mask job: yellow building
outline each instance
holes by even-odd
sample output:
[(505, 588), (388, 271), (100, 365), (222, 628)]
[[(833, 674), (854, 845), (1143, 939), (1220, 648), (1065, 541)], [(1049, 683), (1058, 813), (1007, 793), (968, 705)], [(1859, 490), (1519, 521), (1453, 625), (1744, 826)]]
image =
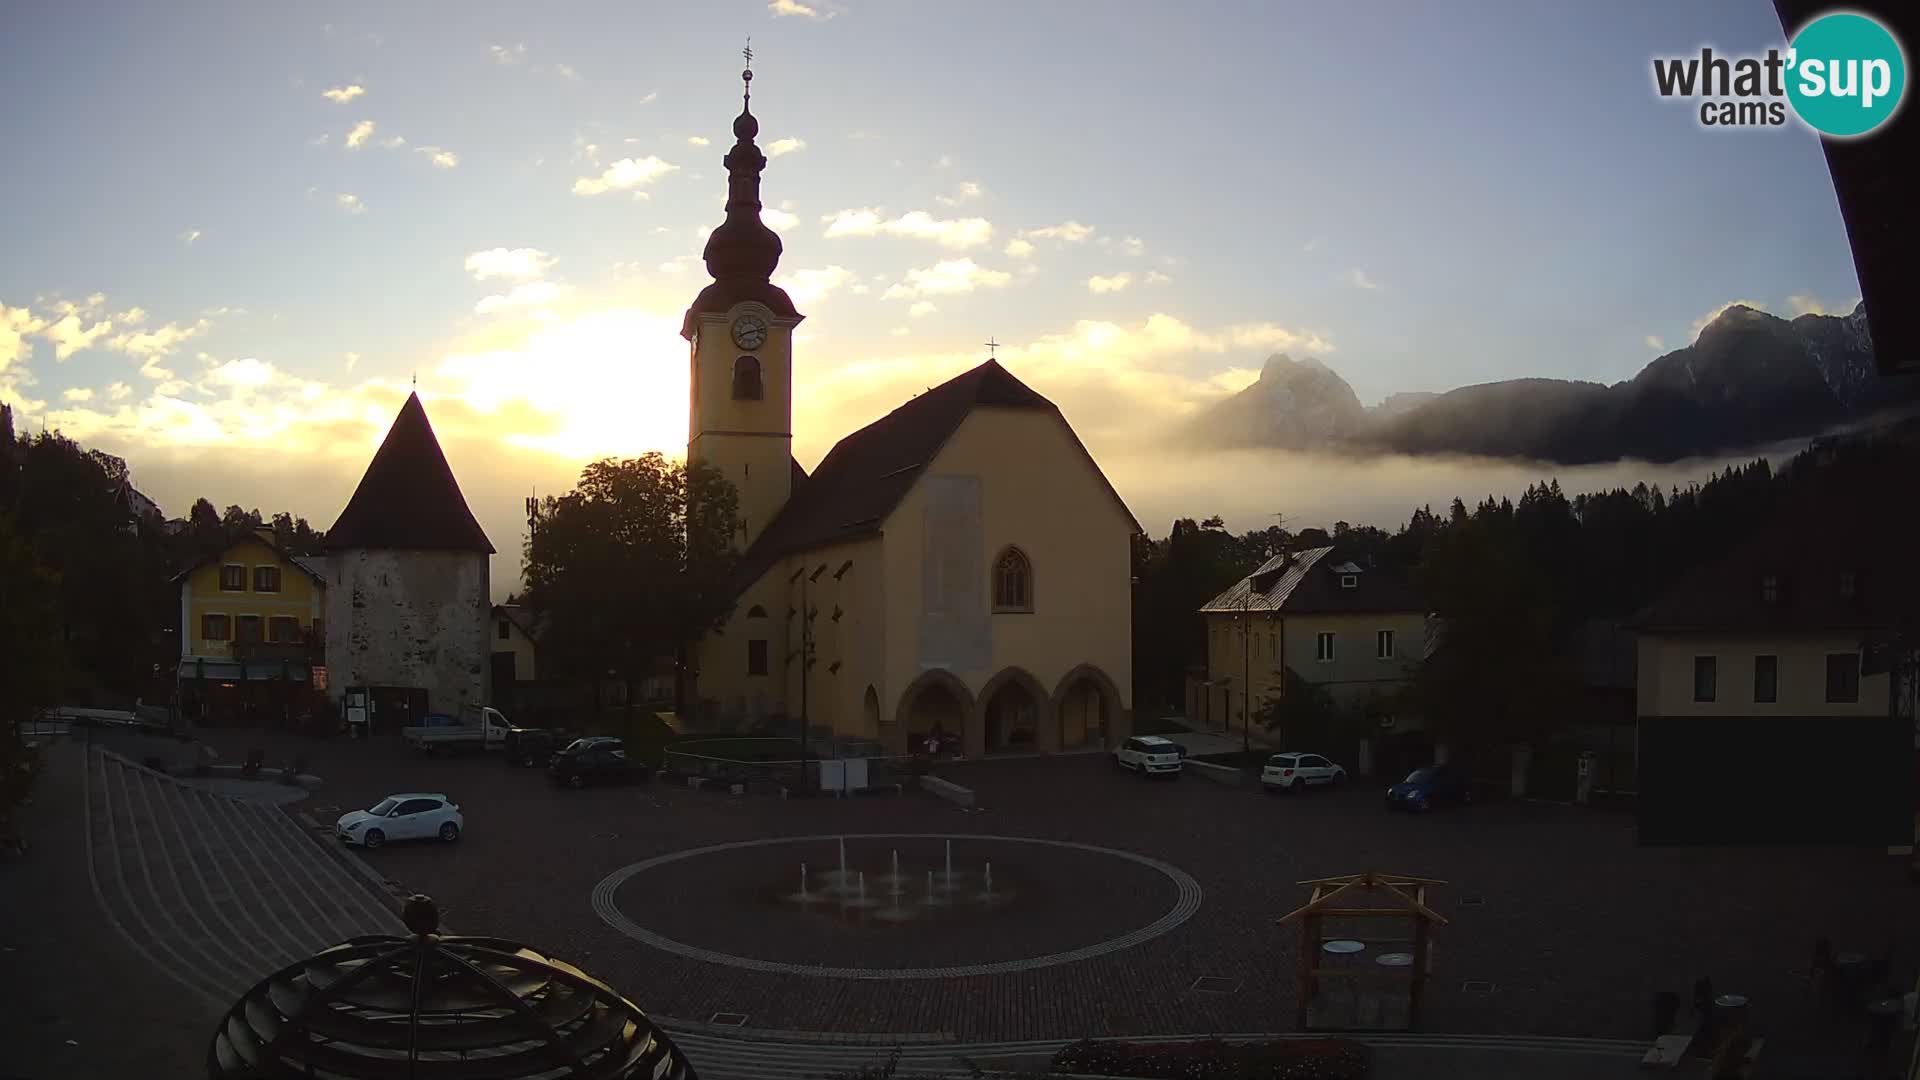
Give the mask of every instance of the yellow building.
[(175, 577), (180, 597), (181, 659), (178, 676), (185, 695), (199, 701), (212, 715), (248, 704), (279, 700), (264, 690), (254, 694), (248, 684), (283, 683), (311, 686), (313, 664), (320, 661), (324, 632), (325, 578), (318, 565), (287, 553), (276, 544), (271, 530), (261, 527)]
[(910, 401), (837, 444), (809, 477), (792, 457), (793, 331), (803, 317), (771, 279), (782, 251), (781, 239), (760, 220), (760, 175), (767, 160), (754, 143), (758, 122), (747, 110), (735, 120), (726, 220), (710, 237), (704, 256), (713, 280), (688, 308), (682, 330), (691, 345), (690, 459), (715, 465), (739, 491), (743, 562), (731, 621), (696, 649), (697, 693), (725, 715), (743, 720), (785, 718), (901, 751), (931, 731), (957, 739), (966, 754), (1113, 744), (1131, 732), (1131, 542), (1139, 526), (1056, 407), (991, 359)]
[[(1348, 706), (1385, 698), (1404, 688), (1426, 653), (1428, 615), (1418, 594), (1399, 577), (1336, 556), (1333, 546), (1279, 554), (1201, 607), (1207, 638), (1206, 678), (1188, 682), (1187, 719), (1205, 728), (1241, 733), (1267, 702), (1281, 697), (1287, 669), (1326, 689), (1337, 703)], [(1386, 734), (1405, 727), (1415, 719), (1386, 713), (1376, 718)]]

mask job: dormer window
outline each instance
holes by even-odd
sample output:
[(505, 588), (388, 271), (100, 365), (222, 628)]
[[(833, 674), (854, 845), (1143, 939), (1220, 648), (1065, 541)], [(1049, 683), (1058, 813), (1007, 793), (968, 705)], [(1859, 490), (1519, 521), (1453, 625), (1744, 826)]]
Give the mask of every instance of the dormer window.
[(1760, 590), (1761, 598), (1764, 603), (1771, 604), (1777, 603), (1779, 599), (1779, 580), (1777, 575), (1771, 574), (1764, 574), (1760, 580)]
[(1840, 598), (1844, 600), (1851, 600), (1856, 596), (1857, 588), (1857, 575), (1853, 570), (1839, 572), (1837, 582), (1837, 591)]
[(1358, 580), (1358, 575), (1354, 574), (1342, 574), (1339, 580), (1341, 589), (1352, 589), (1357, 588)]
[(732, 397), (737, 400), (759, 400), (763, 399), (762, 376), (760, 362), (756, 357), (744, 355), (737, 358), (734, 365)]

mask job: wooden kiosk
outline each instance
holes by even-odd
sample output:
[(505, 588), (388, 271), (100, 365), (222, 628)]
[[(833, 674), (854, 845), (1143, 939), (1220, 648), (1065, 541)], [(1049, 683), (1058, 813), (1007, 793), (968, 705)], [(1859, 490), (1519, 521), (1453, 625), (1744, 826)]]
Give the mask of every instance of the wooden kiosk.
[(1302, 1030), (1416, 1030), (1425, 982), (1431, 977), (1431, 929), (1449, 921), (1426, 906), (1426, 887), (1447, 883), (1436, 879), (1371, 872), (1298, 882), (1313, 889), (1309, 902), (1277, 920), (1280, 925), (1297, 924), (1301, 930), (1297, 1025)]

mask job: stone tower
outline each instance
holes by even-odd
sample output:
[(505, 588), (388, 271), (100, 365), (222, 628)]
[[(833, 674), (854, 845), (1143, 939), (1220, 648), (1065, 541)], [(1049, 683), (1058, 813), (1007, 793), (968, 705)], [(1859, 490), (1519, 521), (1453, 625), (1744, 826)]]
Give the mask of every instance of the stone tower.
[[(327, 637), (328, 695), (336, 704), (350, 687), (371, 688), (378, 702), (408, 701), (407, 720), (424, 711), (459, 715), (468, 705), (485, 704), (490, 648), (489, 558), (495, 550), (469, 509), (416, 394), (409, 396), (342, 514), (327, 533)], [(376, 729), (393, 726), (396, 705), (375, 718)]]

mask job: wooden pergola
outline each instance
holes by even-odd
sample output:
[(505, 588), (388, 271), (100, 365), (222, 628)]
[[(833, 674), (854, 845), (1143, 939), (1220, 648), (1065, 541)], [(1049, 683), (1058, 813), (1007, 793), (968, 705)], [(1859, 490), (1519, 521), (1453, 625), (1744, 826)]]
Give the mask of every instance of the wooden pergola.
[[(1313, 888), (1307, 903), (1277, 920), (1278, 925), (1298, 924), (1302, 930), (1297, 1021), (1300, 1030), (1367, 1028), (1415, 1030), (1425, 983), (1431, 973), (1431, 928), (1449, 922), (1426, 904), (1427, 886), (1446, 885), (1443, 880), (1368, 871), (1361, 874), (1302, 881), (1297, 884)], [(1364, 928), (1404, 926), (1399, 934), (1370, 933), (1364, 929), (1349, 935), (1328, 936), (1328, 921), (1356, 920)], [(1391, 954), (1399, 962), (1390, 966), (1360, 960), (1360, 955), (1377, 945), (1402, 945), (1408, 952)], [(1357, 961), (1344, 966), (1330, 965), (1324, 950), (1329, 941), (1345, 941)], [(1403, 999), (1405, 1023), (1393, 1023), (1390, 1015)], [(1374, 1007), (1384, 1019), (1371, 1024), (1360, 1021)], [(1353, 1017), (1333, 1005), (1334, 997), (1352, 1005)], [(1349, 985), (1356, 989), (1349, 997), (1336, 992)], [(1404, 999), (1395, 988), (1404, 986)], [(1329, 987), (1337, 993), (1322, 994)]]

